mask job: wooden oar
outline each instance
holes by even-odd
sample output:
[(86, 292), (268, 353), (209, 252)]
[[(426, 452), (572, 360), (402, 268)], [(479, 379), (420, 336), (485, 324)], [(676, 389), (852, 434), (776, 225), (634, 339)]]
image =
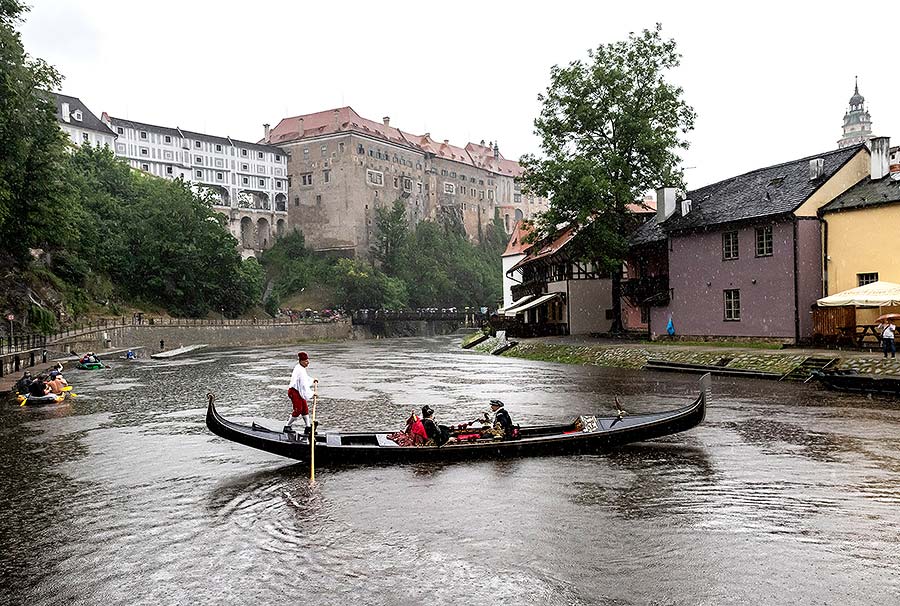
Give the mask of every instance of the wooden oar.
[(317, 391), (317, 386), (318, 380), (313, 380), (314, 394), (311, 415), (310, 443), (311, 447), (310, 466), (310, 482), (312, 485), (315, 481), (315, 445), (316, 409), (318, 396)]

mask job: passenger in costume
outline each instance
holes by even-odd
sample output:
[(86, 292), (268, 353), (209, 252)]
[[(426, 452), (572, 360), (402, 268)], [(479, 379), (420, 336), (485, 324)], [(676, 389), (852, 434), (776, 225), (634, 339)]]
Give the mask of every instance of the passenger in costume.
[(493, 424), (496, 429), (501, 429), (504, 439), (508, 439), (513, 437), (514, 429), (509, 413), (506, 410), (502, 401), (494, 399), (490, 401), (491, 410), (494, 416), (493, 420)]
[(306, 370), (310, 362), (308, 354), (304, 352), (298, 352), (298, 364), (293, 368), (288, 394), (292, 404), (292, 413), (283, 431), (293, 433), (292, 425), (298, 418), (302, 417), (305, 425), (305, 433), (311, 433), (311, 423), (309, 411), (309, 402), (313, 396), (313, 384), (315, 380), (310, 378)]
[(441, 446), (449, 441), (450, 437), (450, 431), (446, 426), (438, 425), (433, 418), (434, 411), (430, 406), (426, 405), (422, 409), (422, 417), (421, 421), (429, 441), (433, 442), (436, 446)]

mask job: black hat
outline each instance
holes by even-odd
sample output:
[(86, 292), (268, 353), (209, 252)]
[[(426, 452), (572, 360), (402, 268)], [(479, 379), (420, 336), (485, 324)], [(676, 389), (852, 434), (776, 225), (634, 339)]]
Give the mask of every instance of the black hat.
[(422, 416), (425, 417), (429, 417), (433, 415), (434, 411), (429, 405), (426, 405), (422, 407)]
[(504, 405), (505, 404), (501, 401), (496, 399), (493, 399), (489, 401), (491, 406), (503, 407)]

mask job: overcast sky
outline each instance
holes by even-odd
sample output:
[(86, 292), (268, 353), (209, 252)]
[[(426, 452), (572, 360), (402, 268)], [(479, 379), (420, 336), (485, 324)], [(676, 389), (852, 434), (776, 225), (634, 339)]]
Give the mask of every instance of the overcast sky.
[(684, 59), (672, 77), (699, 115), (683, 160), (690, 189), (754, 169), (835, 148), (856, 74), (877, 134), (900, 137), (899, 116), (888, 111), (892, 99), (897, 100), (897, 7), (890, 2), (715, 2), (540, 2), (377, 2), (227, 1), (29, 0), (33, 6), (21, 28), (27, 52), (52, 64), (66, 77), (61, 92), (81, 98), (93, 112), (256, 142), (263, 134), (262, 123), (276, 124), (285, 117), (348, 105), (373, 121), (390, 115), (392, 126), (463, 146), (467, 141), (496, 140), (508, 159), (539, 150), (532, 123), (540, 108), (536, 96), (547, 88), (550, 66), (586, 57), (587, 50), (661, 22), (664, 36), (674, 38)]

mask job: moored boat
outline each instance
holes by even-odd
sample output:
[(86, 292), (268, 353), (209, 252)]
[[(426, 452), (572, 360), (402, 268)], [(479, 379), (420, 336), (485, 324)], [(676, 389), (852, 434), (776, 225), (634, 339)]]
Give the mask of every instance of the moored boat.
[(826, 370), (824, 371), (815, 371), (812, 376), (831, 389), (843, 391), (880, 394), (900, 396), (900, 376), (886, 376), (863, 374), (855, 370)]
[[(701, 423), (711, 399), (711, 376), (707, 374), (700, 379), (700, 393), (691, 404), (671, 411), (636, 415), (619, 415), (608, 417), (582, 416), (567, 424), (521, 427), (517, 439), (481, 439), (448, 443), (441, 446), (400, 446), (387, 438), (392, 432), (318, 432), (315, 437), (315, 460), (318, 465), (342, 463), (384, 463), (453, 460), (565, 454), (580, 454), (607, 450), (623, 444), (653, 439), (689, 430)], [(225, 439), (285, 457), (305, 461), (310, 458), (311, 444), (305, 435), (273, 430), (257, 424), (245, 425), (229, 421), (220, 415), (210, 394), (205, 423), (211, 432)]]

